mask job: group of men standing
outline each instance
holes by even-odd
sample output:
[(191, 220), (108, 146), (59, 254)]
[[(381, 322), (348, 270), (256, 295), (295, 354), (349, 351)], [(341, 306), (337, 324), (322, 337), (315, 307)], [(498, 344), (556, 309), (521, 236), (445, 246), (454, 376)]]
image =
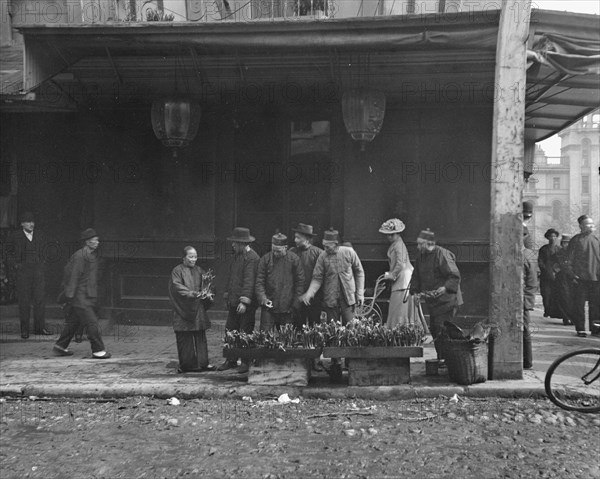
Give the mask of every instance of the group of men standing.
[[(540, 271), (540, 290), (544, 304), (544, 316), (562, 319), (565, 325), (574, 325), (578, 336), (585, 337), (589, 334), (600, 334), (600, 241), (594, 233), (595, 227), (593, 219), (585, 214), (578, 218), (580, 233), (572, 237), (563, 234), (558, 244), (559, 232), (552, 228), (545, 232), (545, 236), (549, 243), (541, 247), (538, 254), (538, 263)], [(589, 303), (588, 328), (585, 321), (585, 303)]]
[[(331, 229), (324, 233), (323, 250), (312, 244), (315, 234), (311, 225), (301, 223), (293, 229), (295, 246), (288, 249), (288, 237), (278, 232), (271, 239), (271, 251), (260, 257), (249, 245), (255, 241), (248, 228), (237, 227), (227, 240), (232, 242), (234, 256), (230, 264), (224, 295), (228, 311), (226, 329), (243, 331), (249, 333), (254, 330), (256, 308), (260, 307), (260, 330), (267, 330), (293, 323), (298, 328), (305, 324), (312, 326), (320, 320), (321, 311), (325, 312), (328, 318), (347, 322), (353, 318), (354, 306), (364, 301), (364, 270), (356, 252), (352, 248), (340, 245), (339, 231)], [(237, 367), (237, 360), (227, 360), (217, 369), (225, 370)], [(248, 372), (248, 362), (243, 360), (238, 372)]]

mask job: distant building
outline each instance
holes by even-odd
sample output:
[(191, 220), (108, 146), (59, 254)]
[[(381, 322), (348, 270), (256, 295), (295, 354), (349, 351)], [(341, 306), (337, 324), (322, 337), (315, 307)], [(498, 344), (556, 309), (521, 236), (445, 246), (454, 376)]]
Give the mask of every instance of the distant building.
[(576, 220), (581, 214), (587, 214), (600, 222), (600, 109), (583, 118), (559, 133), (562, 143), (560, 157), (548, 157), (540, 146), (536, 146), (534, 174), (530, 178), (524, 191), (524, 199), (535, 202), (535, 210), (529, 230), (533, 232), (536, 243), (540, 246), (545, 243), (544, 233), (548, 228), (553, 227), (562, 233), (573, 234), (579, 231)]

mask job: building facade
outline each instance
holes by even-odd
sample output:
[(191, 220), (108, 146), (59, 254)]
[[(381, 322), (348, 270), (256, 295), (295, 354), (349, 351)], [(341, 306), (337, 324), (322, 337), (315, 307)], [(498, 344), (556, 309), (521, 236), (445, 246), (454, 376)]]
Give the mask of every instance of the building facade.
[(553, 228), (564, 234), (575, 234), (579, 232), (576, 219), (581, 215), (586, 214), (598, 221), (600, 220), (600, 111), (596, 110), (585, 116), (558, 134), (561, 139), (561, 157), (548, 157), (538, 145), (536, 148), (534, 173), (529, 179), (524, 191), (524, 198), (534, 202), (535, 212), (531, 225), (538, 248), (547, 242), (543, 235), (547, 229)]

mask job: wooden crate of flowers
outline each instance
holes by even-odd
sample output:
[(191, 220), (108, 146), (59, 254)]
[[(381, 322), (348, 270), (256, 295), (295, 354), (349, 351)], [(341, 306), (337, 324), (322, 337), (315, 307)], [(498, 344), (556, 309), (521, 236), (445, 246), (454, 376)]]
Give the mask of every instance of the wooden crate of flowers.
[(250, 334), (237, 331), (228, 331), (225, 336), (223, 354), (226, 358), (235, 359), (239, 358), (252, 360), (247, 383), (261, 385), (277, 385), (306, 386), (310, 378), (311, 361), (321, 356), (322, 347), (318, 343), (318, 334), (309, 328), (299, 331), (291, 325), (286, 325), (278, 330), (270, 331), (256, 331)]
[(402, 326), (394, 328), (389, 328), (370, 318), (351, 321), (347, 326), (343, 326), (338, 323), (334, 325), (330, 324), (326, 326), (328, 330), (325, 334), (325, 342), (323, 350), (323, 356), (333, 358), (345, 358), (348, 369), (349, 385), (354, 386), (388, 385), (405, 384), (410, 382), (410, 357), (423, 357), (422, 344), (425, 332), (418, 326)]

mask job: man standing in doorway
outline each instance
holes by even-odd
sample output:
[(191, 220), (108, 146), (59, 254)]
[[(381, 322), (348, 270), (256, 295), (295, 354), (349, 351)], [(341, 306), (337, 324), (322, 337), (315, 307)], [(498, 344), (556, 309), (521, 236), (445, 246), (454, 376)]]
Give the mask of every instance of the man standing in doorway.
[(569, 276), (575, 281), (573, 300), (573, 318), (575, 322), (576, 332), (579, 337), (586, 337), (588, 333), (585, 326), (585, 302), (589, 303), (589, 330), (595, 335), (600, 334), (600, 240), (594, 235), (595, 227), (593, 219), (585, 214), (577, 218), (581, 232), (570, 240), (567, 253), (569, 259), (567, 265)]
[(440, 334), (441, 334), (444, 322), (453, 320), (456, 315), (459, 306), (463, 304), (460, 286), (460, 273), (456, 264), (455, 255), (446, 249), (436, 245), (434, 233), (429, 229), (421, 231), (417, 239), (417, 245), (418, 251), (416, 259), (416, 265), (412, 276), (410, 294), (421, 294), (427, 304), (430, 318), (430, 328), (438, 359), (443, 360), (443, 354)]
[[(255, 286), (258, 263), (260, 258), (256, 252), (250, 247), (250, 243), (255, 241), (248, 228), (235, 227), (231, 236), (226, 240), (231, 241), (234, 255), (231, 261), (224, 296), (228, 310), (228, 315), (225, 326), (228, 331), (234, 330), (252, 333), (254, 328), (257, 303), (255, 297)], [(219, 372), (237, 367), (237, 359), (228, 359), (218, 367)], [(239, 372), (243, 373), (249, 370), (249, 362), (243, 359)]]
[[(304, 273), (305, 282), (302, 294), (307, 291), (311, 283), (314, 269), (318, 258), (323, 250), (313, 245), (312, 242), (315, 236), (312, 225), (299, 223), (298, 227), (293, 229), (295, 246), (289, 250), (298, 256)], [(296, 314), (295, 323), (296, 327), (300, 329), (305, 324), (311, 327), (320, 322), (322, 296), (321, 289), (311, 301), (309, 305), (301, 304)]]
[(351, 248), (339, 245), (339, 235), (338, 231), (331, 229), (324, 232), (323, 246), (325, 250), (318, 258), (314, 269), (310, 286), (306, 292), (300, 299), (306, 306), (310, 305), (312, 300), (321, 287), (323, 287), (323, 304), (328, 320), (341, 320), (344, 325), (353, 319), (355, 306), (357, 304), (361, 305), (364, 300), (364, 271), (360, 260), (355, 251)]
[(33, 304), (34, 326), (34, 334), (41, 335), (49, 335), (53, 334), (45, 329), (45, 249), (47, 245), (46, 239), (43, 233), (35, 228), (35, 221), (32, 212), (26, 212), (21, 217), (21, 230), (14, 232), (9, 241), (9, 247), (13, 249), (14, 254), (9, 256), (9, 263), (16, 271), (16, 284), (19, 312), (21, 337), (28, 340), (30, 333), (30, 319), (31, 308)]
[(63, 330), (58, 340), (54, 346), (54, 353), (60, 356), (70, 356), (74, 353), (67, 349), (81, 323), (85, 327), (87, 336), (91, 345), (93, 359), (109, 359), (112, 355), (106, 351), (100, 332), (96, 312), (98, 297), (98, 272), (99, 258), (97, 250), (100, 243), (98, 235), (94, 229), (88, 228), (81, 233), (80, 239), (85, 243), (84, 247), (74, 253), (69, 260), (71, 265), (69, 269), (70, 273), (67, 279), (64, 294), (66, 300), (72, 307), (72, 314), (67, 316)]

